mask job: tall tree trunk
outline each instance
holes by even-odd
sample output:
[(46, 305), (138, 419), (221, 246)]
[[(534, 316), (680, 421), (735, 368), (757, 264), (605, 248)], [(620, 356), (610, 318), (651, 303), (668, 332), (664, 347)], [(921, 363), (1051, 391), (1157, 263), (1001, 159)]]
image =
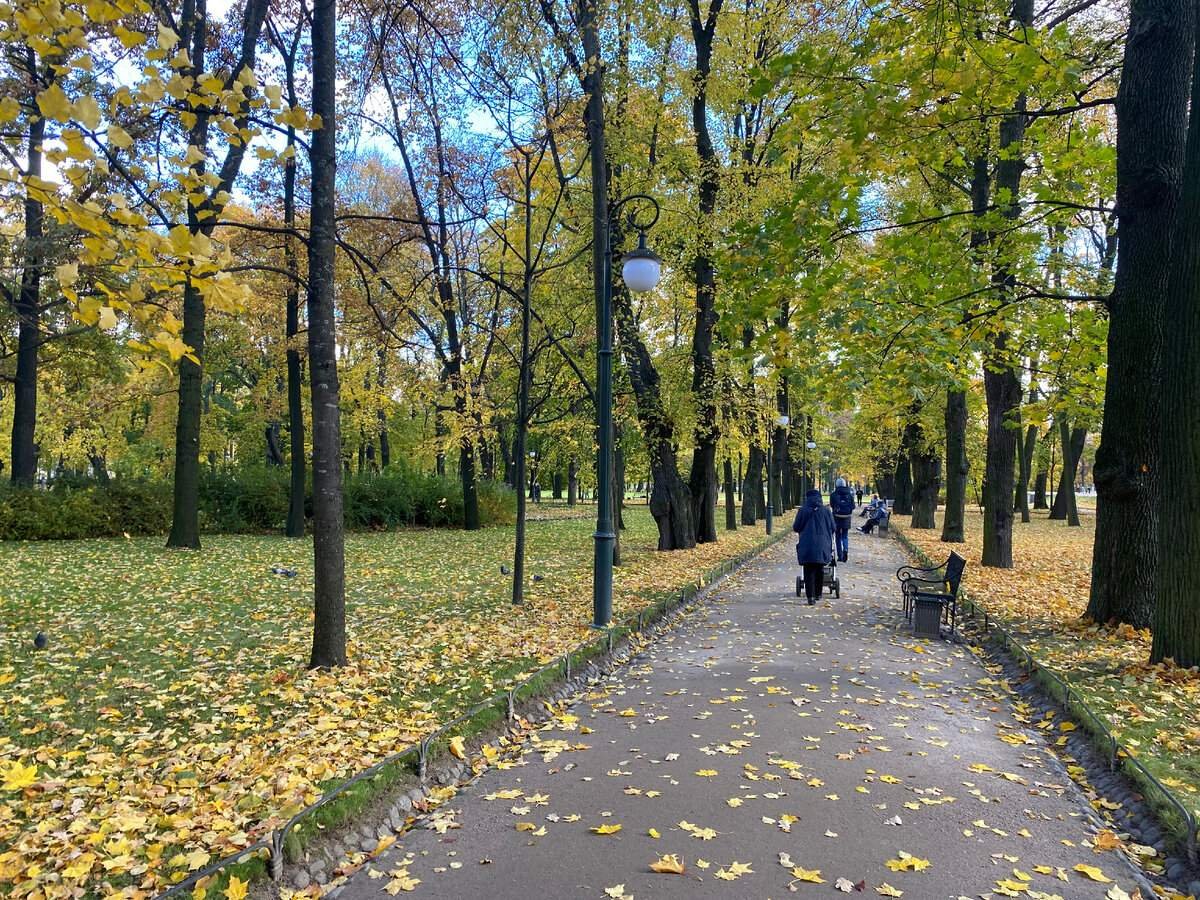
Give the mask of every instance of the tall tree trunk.
[(1068, 520), (1070, 525), (1080, 525), (1076, 504), (1075, 485), (1079, 463), (1086, 439), (1087, 429), (1078, 427), (1072, 428), (1064, 415), (1059, 420), (1060, 443), (1063, 449), (1063, 457), (1059, 485), (1049, 516), (1052, 520)]
[[(692, 517), (692, 504), (689, 488), (680, 476), (674, 449), (674, 425), (662, 401), (660, 377), (649, 352), (638, 330), (629, 294), (623, 283), (613, 284), (613, 305), (622, 356), (634, 394), (636, 411), (647, 452), (652, 482), (651, 510), (659, 530), (658, 550), (686, 549), (695, 546), (696, 541)], [(615, 236), (619, 235), (619, 223), (613, 222)]]
[(730, 531), (737, 530), (737, 511), (735, 499), (735, 486), (732, 459), (727, 455), (724, 462), (725, 517), (725, 530)]
[[(180, 359), (175, 440), (172, 523), (167, 543), (168, 548), (199, 549), (199, 481), (203, 370), (206, 306), (199, 289), (189, 276), (183, 288), (183, 316), (181, 337), (196, 361), (185, 356)], [(204, 75), (208, 32), (205, 0), (197, 0), (193, 8), (194, 18), (185, 24), (185, 35), (190, 36), (192, 65), (188, 74), (197, 81)], [(187, 141), (203, 153), (207, 151), (209, 113), (198, 111)], [(189, 197), (186, 210), (189, 231), (194, 235), (201, 231), (199, 208)], [(192, 166), (197, 177), (204, 175), (204, 162)]]
[[(288, 342), (286, 358), (290, 458), (289, 504), (286, 528), (287, 538), (303, 538), (305, 531), (305, 495), (308, 469), (305, 448), (305, 427), (303, 415), (303, 366), (300, 348), (293, 345), (300, 332), (300, 310), (299, 267), (293, 237), (287, 236), (284, 243), (285, 265), (290, 277), (286, 293), (286, 334)], [(296, 163), (294, 157), (286, 160), (284, 174), (284, 220), (286, 228), (291, 229), (295, 227), (295, 197)], [(289, 146), (294, 147), (294, 129), (289, 128)], [(290, 88), (293, 106), (296, 102), (294, 88)]]
[(894, 499), (893, 512), (897, 515), (912, 515), (913, 490), (910, 449), (909, 442), (909, 429), (913, 426), (908, 426), (905, 430), (905, 437), (896, 461), (893, 483), (894, 487)]
[(912, 512), (911, 527), (915, 529), (933, 529), (936, 524), (935, 519), (940, 483), (940, 460), (935, 447), (927, 444), (922, 428), (918, 421), (910, 455), (913, 485), (912, 492)]
[(344, 533), (340, 422), (340, 391), (337, 368), (334, 284), (335, 271), (336, 109), (336, 0), (315, 0), (312, 9), (312, 111), (322, 119), (322, 126), (312, 134), (310, 147), (311, 197), (307, 303), (313, 440), (314, 624), (310, 668), (340, 667), (347, 662), (346, 645), (344, 578)]
[(742, 491), (742, 504), (741, 521), (743, 525), (754, 526), (759, 518), (766, 513), (760, 506), (762, 493), (762, 471), (764, 460), (763, 449), (752, 443), (749, 448)]
[(946, 499), (941, 542), (960, 543), (964, 541), (966, 492), (969, 469), (966, 442), (966, 433), (968, 418), (966, 391), (951, 389), (947, 391), (944, 417), (946, 436)]
[[(773, 430), (773, 455), (778, 461), (775, 490), (778, 506), (775, 513), (781, 513), (793, 506), (793, 469), (790, 451), (789, 429), (778, 425)], [(787, 376), (780, 374), (776, 387), (776, 416), (790, 416), (788, 381)], [(777, 320), (777, 325), (783, 334), (788, 318), (788, 305), (786, 299), (781, 307), (780, 314)], [(797, 504), (801, 502), (807, 485), (798, 482), (799, 495), (795, 499)], [(798, 416), (794, 427), (801, 429), (801, 437), (803, 440), (803, 416)]]
[[(1151, 662), (1172, 659), (1182, 667), (1200, 666), (1200, 522), (1194, 512), (1200, 508), (1200, 432), (1194, 412), (1200, 408), (1200, 189), (1200, 61), (1194, 67), (1191, 104), (1192, 114), (1187, 143), (1184, 184), (1167, 293), (1163, 307), (1165, 327), (1163, 346), (1163, 390), (1173, 405), (1172, 414), (1161, 417), (1161, 486), (1168, 486), (1181, 514), (1159, 522), (1158, 569), (1164, 575), (1158, 580)], [(1200, 31), (1195, 39), (1200, 48)]]
[(577, 467), (577, 463), (575, 458), (571, 458), (568, 463), (567, 486), (567, 502), (568, 506), (573, 506), (577, 505), (579, 493), (579, 485)]
[[(1017, 433), (1009, 424), (1014, 411), (1020, 408), (1021, 387), (1015, 372), (1010, 366), (999, 371), (985, 370), (984, 377), (988, 411), (987, 426), (987, 450), (985, 460), (983, 501), (984, 511), (983, 548), (982, 565), (1006, 568), (1012, 568), (1012, 532), (1014, 517), (1012, 500), (1014, 491)], [(999, 335), (993, 349), (1002, 357), (1005, 352), (1004, 335)]]
[[(1014, 500), (1015, 510), (1020, 513), (1022, 523), (1030, 523), (1029, 488), (1033, 458), (1036, 449), (1037, 439), (1037, 428), (1034, 424), (1026, 427), (1024, 442), (1018, 442), (1018, 482)], [(1036, 391), (1030, 391), (1030, 397), (1031, 401), (1036, 399)]]
[[(190, 348), (196, 362), (186, 357), (180, 359), (177, 412), (172, 524), (167, 547), (199, 549), (199, 491), (202, 371), (206, 309), (204, 299), (190, 275), (184, 285), (182, 339)], [(246, 142), (228, 145), (220, 171), (208, 172), (204, 158), (190, 167), (190, 174), (199, 179), (215, 174), (217, 182), (199, 202), (190, 194), (186, 206), (187, 228), (191, 235), (212, 236), (225, 202), (221, 197), (229, 194), (244, 159)], [(184, 4), (185, 14), (180, 17), (181, 43), (190, 53), (191, 65), (184, 73), (198, 82), (204, 74), (209, 41), (206, 0), (195, 0), (194, 4)], [(243, 7), (237, 75), (244, 68), (252, 70), (258, 41), (266, 16), (269, 0), (251, 0)], [(188, 135), (188, 144), (207, 153), (210, 111), (200, 106)], [(243, 117), (237, 120), (238, 127), (248, 127), (248, 119)]]
[[(185, 357), (180, 360), (175, 445), (172, 524), (167, 543), (168, 548), (200, 549), (199, 507), (200, 445), (203, 373), (201, 364)], [(188, 345), (197, 360), (203, 360), (206, 310), (203, 298), (190, 279), (184, 286), (182, 341)]]
[[(1012, 545), (1014, 474), (1018, 433), (1010, 426), (1018, 413), (1021, 399), (1021, 385), (1013, 364), (1007, 334), (1002, 331), (996, 335), (985, 356), (984, 381), (988, 423), (984, 483), (984, 515), (982, 565), (1009, 568), (1013, 566)], [(1019, 94), (1011, 111), (1001, 121), (999, 129), (999, 152), (995, 167), (994, 200), (1004, 218), (1015, 226), (1020, 216), (1020, 190), (1025, 163), (1023, 145), (1027, 123), (1025, 94)], [(1006, 247), (1001, 246), (994, 254), (995, 261), (991, 282), (999, 298), (1010, 296), (1015, 289), (1015, 272)], [(1028, 44), (1028, 33), (1033, 21), (1033, 0), (1015, 0), (1010, 14), (1016, 29), (1014, 39)], [(988, 243), (996, 244), (994, 235)]]
[[(377, 411), (377, 430), (380, 447), (380, 462), (383, 469), (390, 467), (391, 453), (387, 411), (385, 407), (387, 401), (382, 401)], [(376, 385), (382, 397), (386, 384), (386, 368), (387, 356), (386, 347), (381, 345), (377, 350), (377, 370)]]
[(1159, 494), (1163, 313), (1170, 271), (1171, 249), (1182, 181), (1188, 97), (1194, 42), (1194, 4), (1183, 0), (1133, 0), (1123, 70), (1115, 108), (1117, 124), (1117, 205), (1120, 243), (1114, 289), (1108, 303), (1109, 323), (1104, 414), (1093, 476), (1098, 495), (1091, 589), (1087, 615), (1096, 622), (1118, 621), (1145, 628), (1151, 624), (1158, 583)]
[(707, 92), (715, 30), (723, 0), (709, 0), (707, 14), (702, 18), (698, 0), (689, 0), (690, 25), (696, 54), (693, 77), (692, 122), (699, 165), (698, 188), (698, 229), (696, 249), (692, 267), (695, 290), (695, 326), (692, 345), (693, 378), (692, 387), (697, 417), (690, 480), (696, 542), (703, 543), (717, 541), (715, 513), (717, 489), (716, 454), (719, 432), (717, 413), (717, 389), (713, 356), (713, 337), (717, 321), (715, 268), (712, 256), (715, 208), (720, 183), (721, 165), (711, 137), (707, 120)]
[(284, 461), (280, 443), (281, 423), (276, 420), (267, 424), (264, 430), (265, 444), (265, 461), (268, 466), (275, 467), (281, 467)]
[[(32, 485), (36, 479), (37, 459), (36, 433), (41, 279), (44, 262), (44, 246), (43, 205), (27, 194), (24, 201), (24, 229), (25, 245), (20, 284), (15, 306), (18, 328), (17, 360), (13, 395), (14, 405), (11, 437), (10, 478), (14, 485)], [(42, 177), (42, 147), (45, 131), (45, 119), (38, 116), (31, 121), (26, 151), (27, 161), (26, 171), (31, 179)], [(30, 92), (33, 96), (41, 87), (34, 75), (38, 70), (37, 59), (32, 50), (27, 50), (26, 63), (30, 70)]]

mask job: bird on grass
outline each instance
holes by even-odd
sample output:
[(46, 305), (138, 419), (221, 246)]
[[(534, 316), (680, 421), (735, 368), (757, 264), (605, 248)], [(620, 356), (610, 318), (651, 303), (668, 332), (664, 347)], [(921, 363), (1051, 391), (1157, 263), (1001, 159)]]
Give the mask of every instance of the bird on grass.
[(282, 575), (289, 578), (296, 577), (299, 573), (295, 570), (280, 566), (273, 566), (270, 570), (272, 574)]
[(35, 648), (39, 650), (44, 649), (48, 646), (48, 637), (44, 632), (39, 630), (35, 635), (33, 641)]

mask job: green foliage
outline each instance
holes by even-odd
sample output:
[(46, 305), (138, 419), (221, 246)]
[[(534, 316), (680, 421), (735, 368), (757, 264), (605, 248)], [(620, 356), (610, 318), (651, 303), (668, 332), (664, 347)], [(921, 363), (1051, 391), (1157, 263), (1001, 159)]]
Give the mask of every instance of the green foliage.
[(164, 532), (170, 524), (171, 490), (168, 484), (123, 479), (106, 486), (83, 483), (63, 485), (51, 490), (0, 488), (0, 540), (46, 540), (103, 537)]
[(203, 528), (209, 532), (232, 533), (263, 532), (283, 528), (289, 507), (288, 495), (289, 473), (286, 468), (259, 466), (233, 470), (203, 471), (200, 483), (200, 504)]
[[(86, 479), (62, 479), (50, 489), (18, 489), (0, 486), (0, 540), (49, 540), (160, 534), (167, 532), (171, 520), (172, 496), (169, 482), (117, 478), (105, 486)], [(345, 488), (345, 518), (348, 529), (381, 530), (410, 526), (457, 527), (464, 516), (461, 483), (399, 467), (378, 475), (357, 475), (348, 479)], [(288, 509), (288, 469), (260, 466), (202, 472), (200, 491), (201, 519), (204, 530), (211, 533), (264, 533), (283, 529)], [(486, 525), (511, 524), (515, 518), (515, 495), (505, 486), (483, 481), (479, 485), (480, 520)]]
[[(408, 526), (457, 527), (463, 520), (463, 496), (461, 483), (457, 480), (426, 475), (404, 467), (398, 467), (380, 475), (351, 477), (345, 485), (345, 518), (348, 528), (377, 530)], [(481, 524), (509, 524), (515, 519), (515, 495), (506, 487), (488, 482), (479, 482), (478, 489)]]

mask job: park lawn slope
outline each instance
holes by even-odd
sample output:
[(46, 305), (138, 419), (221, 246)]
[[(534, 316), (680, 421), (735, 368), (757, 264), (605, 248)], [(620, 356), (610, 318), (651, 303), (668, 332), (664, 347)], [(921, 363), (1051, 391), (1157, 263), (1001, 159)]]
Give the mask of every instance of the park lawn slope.
[(952, 549), (969, 560), (963, 586), (968, 595), (999, 620), (1045, 666), (1061, 675), (1103, 719), (1107, 727), (1151, 772), (1194, 809), (1200, 808), (1200, 672), (1167, 665), (1149, 666), (1150, 634), (1125, 625), (1113, 628), (1084, 621), (1090, 586), (1094, 517), (1083, 516), (1080, 528), (1036, 514), (1031, 524), (1014, 524), (1014, 569), (981, 568), (982, 516), (968, 512), (966, 544), (940, 543), (940, 522), (935, 530), (914, 530), (905, 522), (894, 522), (908, 539), (940, 564)]
[[(514, 609), (501, 564), (511, 563), (512, 527), (476, 531), (420, 530), (347, 536), (347, 607), (350, 666), (333, 674), (305, 671), (311, 637), (311, 542), (259, 536), (207, 536), (201, 553), (164, 550), (161, 538), (0, 544), (0, 709), (0, 895), (100, 895), (129, 886), (154, 895), (193, 871), (260, 838), (321, 794), (322, 787), (356, 773), (590, 637), (592, 521), (571, 519), (530, 524), (529, 539), (527, 605)], [(680, 588), (721, 562), (749, 551), (765, 538), (760, 528), (723, 533), (719, 542), (684, 552), (657, 554), (655, 525), (644, 507), (628, 510), (622, 540), (625, 563), (615, 575), (614, 600), (618, 619)], [(49, 635), (48, 649), (35, 651), (31, 637), (40, 629)], [(271, 573), (275, 565), (297, 570), (293, 578)]]

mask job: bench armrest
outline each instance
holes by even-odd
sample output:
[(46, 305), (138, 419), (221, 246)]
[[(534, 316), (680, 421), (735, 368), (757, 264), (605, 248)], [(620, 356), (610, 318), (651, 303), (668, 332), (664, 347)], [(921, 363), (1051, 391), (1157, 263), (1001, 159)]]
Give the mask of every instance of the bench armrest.
[(943, 566), (923, 568), (909, 565), (899, 567), (896, 573), (897, 579), (903, 582), (910, 579), (917, 578), (924, 574), (941, 573)]

